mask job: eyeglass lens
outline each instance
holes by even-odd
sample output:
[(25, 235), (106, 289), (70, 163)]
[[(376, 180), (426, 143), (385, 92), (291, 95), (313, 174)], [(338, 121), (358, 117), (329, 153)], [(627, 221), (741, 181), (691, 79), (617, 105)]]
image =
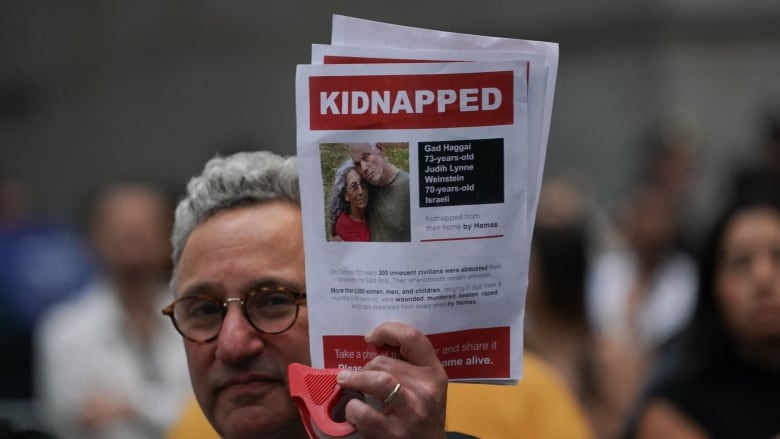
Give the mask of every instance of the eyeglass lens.
[[(283, 332), (293, 325), (297, 317), (298, 309), (297, 297), (292, 291), (279, 288), (263, 290), (251, 293), (242, 303), (244, 313), (253, 327), (262, 332), (273, 334)], [(227, 303), (207, 296), (193, 296), (182, 298), (175, 302), (173, 310), (174, 323), (179, 331), (186, 337), (194, 340), (205, 341), (212, 339), (218, 335), (226, 310)]]

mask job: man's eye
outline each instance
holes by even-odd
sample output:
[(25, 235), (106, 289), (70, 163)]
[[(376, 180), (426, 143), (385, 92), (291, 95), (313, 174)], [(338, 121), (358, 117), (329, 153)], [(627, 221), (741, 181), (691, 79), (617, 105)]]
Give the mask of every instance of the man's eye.
[(294, 303), (294, 299), (290, 294), (284, 293), (270, 293), (266, 294), (263, 294), (259, 299), (255, 301), (256, 307), (273, 308), (280, 307), (284, 307)]
[(188, 318), (199, 318), (212, 316), (220, 313), (221, 311), (219, 305), (213, 302), (201, 299), (191, 301), (186, 307), (184, 315)]

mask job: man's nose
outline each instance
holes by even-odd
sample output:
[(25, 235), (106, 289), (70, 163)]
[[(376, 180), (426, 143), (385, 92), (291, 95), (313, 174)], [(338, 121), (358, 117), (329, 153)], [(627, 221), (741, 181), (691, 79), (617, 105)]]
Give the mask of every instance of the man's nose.
[(258, 354), (262, 351), (264, 344), (259, 332), (252, 326), (244, 315), (241, 308), (238, 303), (233, 304), (228, 303), (227, 310), (223, 320), (217, 340), (217, 347), (215, 355), (218, 359), (226, 363), (233, 364), (238, 364), (253, 356)]

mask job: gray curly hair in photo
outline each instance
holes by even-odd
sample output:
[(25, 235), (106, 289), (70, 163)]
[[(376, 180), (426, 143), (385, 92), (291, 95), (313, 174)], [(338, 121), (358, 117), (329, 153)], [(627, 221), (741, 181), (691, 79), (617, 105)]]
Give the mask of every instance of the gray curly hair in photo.
[(350, 170), (356, 169), (354, 163), (351, 159), (348, 159), (341, 164), (339, 168), (335, 171), (333, 184), (328, 205), (328, 216), (330, 220), (330, 224), (331, 236), (336, 235), (335, 228), (338, 217), (341, 213), (350, 211), (350, 203), (345, 199), (344, 195), (346, 187), (346, 176)]
[(196, 227), (219, 213), (241, 207), (255, 205), (273, 201), (284, 201), (300, 206), (300, 197), (297, 162), (295, 156), (283, 157), (268, 151), (238, 152), (225, 157), (218, 156), (207, 162), (201, 175), (191, 178), (187, 185), (187, 194), (177, 205), (171, 240), (173, 268), (175, 273), (184, 247), (189, 236)]

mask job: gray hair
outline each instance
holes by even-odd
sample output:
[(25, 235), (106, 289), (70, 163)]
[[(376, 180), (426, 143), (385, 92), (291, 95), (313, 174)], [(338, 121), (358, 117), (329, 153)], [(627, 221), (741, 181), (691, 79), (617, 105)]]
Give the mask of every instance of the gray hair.
[(300, 206), (300, 197), (297, 162), (295, 156), (283, 157), (267, 151), (241, 152), (225, 157), (218, 156), (207, 162), (201, 175), (191, 178), (187, 185), (187, 192), (176, 208), (174, 225), (171, 239), (173, 268), (175, 272), (184, 247), (189, 236), (196, 227), (217, 214), (240, 207), (265, 203), (272, 201), (285, 201)]
[(349, 202), (345, 200), (344, 195), (346, 187), (346, 176), (350, 170), (356, 169), (354, 163), (351, 159), (347, 159), (335, 172), (334, 179), (328, 206), (328, 216), (330, 220), (330, 228), (332, 236), (336, 234), (335, 229), (336, 223), (339, 216), (342, 212), (347, 212), (351, 209)]

